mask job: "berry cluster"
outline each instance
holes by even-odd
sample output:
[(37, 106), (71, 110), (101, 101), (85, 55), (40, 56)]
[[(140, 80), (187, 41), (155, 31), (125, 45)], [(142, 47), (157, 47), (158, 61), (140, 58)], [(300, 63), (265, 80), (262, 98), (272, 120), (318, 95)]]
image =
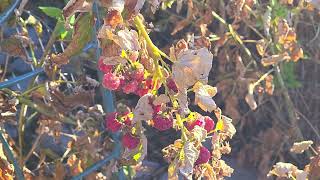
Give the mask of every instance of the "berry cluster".
[(173, 127), (173, 117), (171, 113), (166, 109), (167, 105), (163, 103), (159, 105), (154, 105), (153, 100), (152, 98), (149, 99), (149, 103), (152, 107), (153, 111), (153, 117), (152, 121), (153, 123), (153, 127), (159, 130), (160, 131), (164, 131), (169, 129)]
[(201, 116), (194, 121), (188, 123), (187, 126), (186, 126), (189, 131), (193, 130), (195, 126), (199, 126), (204, 128), (207, 132), (208, 133), (213, 130), (214, 130), (215, 124), (215, 123), (210, 117), (206, 116)]
[[(101, 72), (105, 73), (104, 74), (102, 83), (105, 88), (111, 90), (118, 90), (128, 94), (132, 93), (137, 95), (141, 97), (146, 94), (154, 88), (154, 84), (151, 77), (148, 77), (147, 72), (142, 64), (137, 61), (133, 61), (129, 60), (127, 61), (131, 61), (129, 65), (124, 65), (120, 64), (116, 67), (112, 65), (107, 65), (103, 62), (103, 58), (100, 58), (98, 62), (98, 66)], [(156, 89), (160, 88), (158, 85)]]

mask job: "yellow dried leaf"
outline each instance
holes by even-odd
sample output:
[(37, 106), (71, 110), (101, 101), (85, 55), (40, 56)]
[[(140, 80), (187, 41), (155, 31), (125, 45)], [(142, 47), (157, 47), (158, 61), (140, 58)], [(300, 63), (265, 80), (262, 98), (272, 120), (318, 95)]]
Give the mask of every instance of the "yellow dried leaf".
[(291, 152), (298, 153), (298, 154), (302, 153), (306, 150), (310, 148), (313, 143), (313, 141), (309, 140), (310, 141), (306, 141), (298, 142), (294, 143), (291, 149), (290, 150)]
[(260, 39), (256, 45), (256, 48), (260, 56), (264, 56), (265, 54), (266, 47), (266, 43), (265, 43), (264, 39), (261, 39), (261, 41)]

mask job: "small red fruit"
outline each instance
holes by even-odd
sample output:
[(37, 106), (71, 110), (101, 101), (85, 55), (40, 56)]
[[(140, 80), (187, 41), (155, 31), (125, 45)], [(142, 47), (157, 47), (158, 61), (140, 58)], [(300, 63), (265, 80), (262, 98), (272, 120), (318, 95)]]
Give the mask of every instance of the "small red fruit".
[(120, 130), (120, 129), (122, 125), (116, 118), (117, 118), (117, 113), (115, 112), (108, 114), (105, 119), (105, 123), (107, 130), (108, 130), (114, 133)]
[(99, 70), (103, 72), (104, 73), (108, 73), (112, 72), (113, 66), (114, 65), (108, 65), (104, 64), (103, 59), (101, 56), (100, 59), (98, 61), (98, 66)]
[(195, 125), (196, 126), (204, 127), (205, 125), (205, 121), (203, 117), (200, 117), (200, 118), (192, 122), (187, 125), (187, 129), (190, 131), (194, 129)]
[(204, 127), (208, 133), (213, 130), (214, 130), (215, 123), (210, 117), (206, 116), (204, 117), (205, 125)]
[(115, 90), (119, 87), (120, 83), (120, 78), (114, 74), (110, 72), (109, 72), (105, 74), (104, 73), (103, 82), (104, 83), (102, 83), (104, 87), (110, 90)]
[(195, 163), (197, 165), (203, 164), (208, 162), (211, 157), (211, 154), (207, 148), (203, 146), (202, 147), (201, 145), (199, 154), (198, 158)]
[(134, 81), (132, 81), (128, 83), (124, 86), (122, 88), (123, 92), (127, 94), (135, 92), (138, 88), (138, 83), (135, 79)]
[(132, 136), (132, 134), (131, 133), (127, 133), (123, 135), (122, 138), (122, 145), (127, 148), (131, 150), (132, 149), (136, 148), (140, 142), (140, 139), (136, 137)]
[(144, 77), (144, 69), (143, 65), (139, 64), (140, 65), (137, 65), (135, 70), (134, 70), (132, 74), (132, 78), (138, 81), (143, 81)]
[(161, 131), (167, 130), (173, 127), (173, 120), (170, 118), (159, 115), (156, 115), (153, 119), (154, 127), (157, 129)]

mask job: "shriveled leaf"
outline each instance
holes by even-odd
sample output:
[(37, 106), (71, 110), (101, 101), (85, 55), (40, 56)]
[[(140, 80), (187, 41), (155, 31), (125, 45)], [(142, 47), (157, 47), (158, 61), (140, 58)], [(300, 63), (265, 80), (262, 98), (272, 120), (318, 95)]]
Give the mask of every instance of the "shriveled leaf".
[[(171, 34), (172, 35), (173, 35), (180, 31), (190, 24), (192, 23), (194, 12), (193, 1), (189, 0), (188, 1), (188, 6), (187, 17), (181, 21), (177, 22), (174, 29), (173, 30)], [(157, 1), (159, 0), (155, 0)]]
[(193, 87), (193, 89), (195, 93), (195, 102), (202, 110), (206, 111), (211, 112), (217, 108), (217, 106), (212, 97), (216, 95), (217, 91), (217, 88), (209, 85), (204, 85), (200, 82), (197, 82)]
[(313, 141), (309, 140), (310, 141), (295, 142), (290, 150), (292, 152), (300, 154), (304, 152), (304, 151), (309, 149), (313, 143)]
[(93, 16), (92, 15), (88, 13), (89, 14), (82, 14), (77, 17), (76, 23), (74, 27), (74, 32), (72, 40), (69, 44), (68, 46), (63, 53), (56, 55), (58, 56), (53, 56), (51, 59), (52, 62), (59, 65), (66, 64), (68, 63), (71, 56), (81, 53), (86, 44), (90, 41), (92, 37), (92, 33), (94, 22)]
[(135, 30), (131, 30), (126, 29), (118, 31), (117, 36), (116, 42), (117, 42), (120, 47), (124, 50), (129, 50), (136, 51), (140, 50), (140, 46), (138, 40), (138, 34)]
[(236, 130), (233, 124), (232, 123), (232, 119), (226, 116), (222, 115), (223, 128), (222, 131), (226, 133), (229, 137), (230, 138), (232, 138), (236, 132)]
[(194, 138), (196, 142), (200, 143), (206, 139), (207, 137), (207, 131), (203, 128), (199, 126), (195, 126), (191, 133), (192, 133), (192, 137)]
[(199, 150), (194, 146), (192, 142), (187, 141), (184, 145), (183, 152), (184, 150), (184, 160), (182, 166), (179, 167), (179, 170), (180, 172), (186, 179), (191, 180), (192, 180), (193, 167), (195, 162), (197, 159), (199, 155)]
[(265, 54), (266, 48), (266, 46), (267, 48), (266, 43), (264, 39), (262, 39), (258, 41), (256, 45), (256, 48), (260, 56), (264, 56)]
[(261, 62), (263, 66), (267, 66), (276, 64), (285, 60), (289, 60), (290, 58), (290, 57), (287, 53), (283, 53), (283, 54), (268, 56), (270, 57), (263, 58), (262, 57)]
[(185, 115), (189, 113), (189, 110), (188, 105), (189, 105), (188, 101), (187, 90), (185, 89), (182, 90), (181, 89), (177, 95), (177, 99), (180, 106), (179, 107), (181, 111), (180, 114), (181, 112), (184, 116)]
[[(70, 0), (63, 9), (63, 14), (66, 19), (68, 19), (74, 14), (77, 12), (88, 12), (90, 11), (92, 6), (92, 2), (84, 0)], [(87, 27), (89, 27), (88, 25)]]
[(212, 65), (212, 61), (213, 55), (209, 50), (205, 48), (200, 48), (202, 49), (194, 50), (188, 50), (180, 52), (177, 57), (177, 61), (174, 63), (172, 68), (173, 74), (173, 78), (174, 80), (177, 84), (178, 89), (183, 89), (193, 85), (194, 83), (198, 81), (202, 81), (207, 82), (210, 70), (211, 70)]
[(0, 51), (5, 53), (11, 56), (21, 57), (23, 60), (27, 60), (26, 52), (24, 51), (24, 47), (22, 43), (18, 37), (16, 36), (12, 36), (6, 39), (1, 40), (0, 45)]
[(279, 162), (277, 163), (275, 164), (277, 165), (274, 165), (272, 170), (270, 171), (269, 172), (267, 176), (276, 175), (274, 176), (283, 177), (289, 177), (289, 175), (293, 175), (291, 174), (299, 169), (294, 165), (290, 163)]
[(133, 119), (134, 122), (146, 120), (148, 120), (152, 119), (153, 115), (153, 109), (151, 105), (149, 99), (154, 96), (151, 94), (146, 94), (139, 99), (137, 104), (134, 110), (133, 111), (134, 116)]
[(169, 102), (170, 102), (170, 98), (166, 95), (164, 94), (160, 94), (162, 95), (157, 96), (153, 102), (153, 105), (157, 106), (158, 105), (165, 104)]
[(274, 90), (273, 77), (272, 75), (268, 75), (265, 79), (265, 89), (266, 93), (269, 93), (267, 94), (272, 95)]

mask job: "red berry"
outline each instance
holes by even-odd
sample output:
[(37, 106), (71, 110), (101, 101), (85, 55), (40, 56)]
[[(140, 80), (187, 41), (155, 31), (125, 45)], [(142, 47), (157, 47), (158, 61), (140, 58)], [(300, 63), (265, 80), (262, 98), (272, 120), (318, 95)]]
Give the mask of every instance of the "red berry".
[(103, 82), (104, 83), (102, 83), (104, 87), (110, 90), (115, 90), (119, 87), (120, 83), (120, 78), (114, 74), (110, 72), (109, 72), (105, 74), (104, 73)]
[(131, 150), (132, 149), (136, 148), (140, 142), (140, 139), (131, 135), (130, 133), (127, 133), (123, 135), (122, 138), (122, 145), (127, 148)]
[(187, 129), (190, 131), (194, 129), (195, 125), (196, 126), (204, 127), (205, 126), (205, 122), (203, 117), (200, 117), (200, 118), (192, 122), (187, 125)]
[(152, 105), (154, 115), (155, 114), (156, 114), (160, 112), (161, 110), (161, 105), (157, 105), (157, 106)]
[(206, 116), (204, 118), (205, 124), (204, 128), (205, 128), (207, 132), (209, 132), (213, 130), (214, 130), (215, 123), (210, 117)]
[(101, 56), (100, 59), (98, 61), (98, 66), (99, 70), (103, 72), (104, 73), (108, 73), (112, 72), (113, 66), (114, 65), (108, 65), (104, 64), (103, 59)]
[(138, 81), (142, 81), (144, 78), (144, 67), (140, 64), (141, 65), (137, 65), (135, 70), (134, 70), (132, 74), (132, 78)]
[(116, 118), (117, 117), (117, 113), (116, 112), (112, 112), (114, 113), (111, 113), (106, 116), (105, 123), (107, 130), (109, 130), (114, 133), (118, 131), (118, 129), (119, 131), (122, 125)]
[(149, 91), (149, 89), (145, 88), (139, 88), (136, 93), (137, 95), (141, 97), (148, 93)]
[(173, 79), (171, 79), (171, 78), (167, 80), (167, 87), (173, 91), (173, 92), (178, 93), (178, 89), (176, 85), (176, 84)]
[(123, 92), (127, 94), (135, 92), (138, 88), (138, 82), (136, 80), (129, 82), (129, 83), (122, 87)]
[(159, 130), (162, 131), (167, 130), (171, 128), (172, 128), (173, 124), (173, 120), (171, 118), (160, 116), (162, 115), (156, 115), (153, 119), (154, 127)]
[(195, 163), (197, 165), (207, 163), (211, 157), (211, 154), (207, 148), (203, 146), (202, 147), (201, 145), (200, 150), (198, 158)]

